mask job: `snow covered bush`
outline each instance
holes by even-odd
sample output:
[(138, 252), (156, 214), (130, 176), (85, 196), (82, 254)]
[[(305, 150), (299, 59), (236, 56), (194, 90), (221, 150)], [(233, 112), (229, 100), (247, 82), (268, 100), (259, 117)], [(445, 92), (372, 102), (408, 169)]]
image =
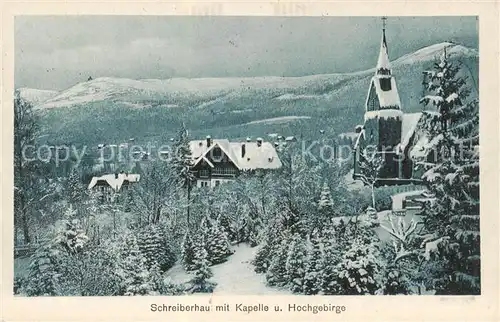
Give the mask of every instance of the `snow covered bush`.
[(384, 279), (384, 284), (382, 287), (382, 291), (384, 295), (406, 295), (411, 294), (411, 286), (407, 276), (400, 271), (396, 268), (389, 268), (386, 272)]
[(65, 295), (80, 296), (109, 296), (118, 295), (120, 290), (120, 281), (119, 277), (116, 273), (118, 263), (105, 247), (94, 247), (83, 252), (74, 254), (63, 253), (60, 260), (60, 270), (61, 274), (60, 283), (61, 290)]
[(152, 295), (180, 295), (184, 294), (185, 290), (182, 284), (173, 283), (170, 277), (164, 277), (162, 272), (160, 268), (155, 264), (150, 270), (150, 274), (153, 285), (153, 290)]
[(344, 253), (340, 262), (336, 268), (338, 275), (337, 281), (341, 294), (346, 295), (359, 295), (374, 294), (379, 289), (379, 285), (377, 285), (377, 280), (380, 268), (379, 260), (377, 258), (378, 251), (376, 247), (373, 243), (366, 243), (359, 239), (356, 239), (345, 253)]

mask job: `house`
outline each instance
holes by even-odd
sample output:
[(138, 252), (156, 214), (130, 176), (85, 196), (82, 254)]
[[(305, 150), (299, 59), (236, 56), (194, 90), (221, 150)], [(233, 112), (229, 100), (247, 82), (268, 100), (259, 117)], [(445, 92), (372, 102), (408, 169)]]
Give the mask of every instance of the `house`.
[(430, 157), (429, 152), (424, 148), (429, 139), (422, 129), (428, 117), (432, 117), (432, 112), (414, 113), (404, 113), (402, 108), (395, 78), (392, 71), (388, 55), (388, 51), (384, 26), (382, 34), (382, 39), (375, 73), (371, 80), (364, 105), (365, 112), (364, 117), (364, 124), (356, 126), (355, 131), (353, 151), (354, 156), (353, 161), (354, 170), (352, 175), (355, 180), (362, 175), (359, 168), (361, 155), (367, 147), (371, 147), (371, 151), (382, 154), (385, 161), (378, 180), (377, 185), (385, 185), (419, 183), (422, 173), (416, 166), (420, 161)]
[(233, 181), (242, 171), (254, 171), (260, 169), (278, 169), (282, 165), (276, 150), (272, 144), (264, 141), (261, 137), (253, 141), (248, 138), (245, 142), (231, 142), (226, 139), (213, 139), (209, 136), (204, 140), (196, 140), (189, 142), (193, 160), (193, 165), (192, 169), (197, 179), (197, 187), (214, 187), (224, 182)]
[(88, 186), (88, 190), (94, 190), (98, 191), (102, 200), (111, 201), (113, 198), (113, 194), (129, 189), (132, 184), (139, 182), (140, 178), (139, 174), (117, 173), (113, 174), (108, 174), (98, 177), (93, 177), (90, 182)]

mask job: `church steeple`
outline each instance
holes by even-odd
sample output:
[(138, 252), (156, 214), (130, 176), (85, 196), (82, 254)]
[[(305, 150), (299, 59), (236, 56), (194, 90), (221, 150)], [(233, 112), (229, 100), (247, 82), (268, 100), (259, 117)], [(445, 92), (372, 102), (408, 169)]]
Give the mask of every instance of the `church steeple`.
[(382, 37), (379, 54), (376, 70), (376, 75), (391, 75), (391, 70), (390, 61), (388, 55), (388, 48), (387, 44), (385, 30), (386, 32), (386, 22), (387, 18), (383, 16), (382, 20), (383, 22)]

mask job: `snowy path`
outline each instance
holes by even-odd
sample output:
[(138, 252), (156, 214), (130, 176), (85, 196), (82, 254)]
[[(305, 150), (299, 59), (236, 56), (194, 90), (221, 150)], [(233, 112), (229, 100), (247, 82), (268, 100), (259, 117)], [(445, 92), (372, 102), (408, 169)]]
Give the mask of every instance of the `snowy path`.
[[(265, 275), (255, 273), (251, 260), (253, 259), (258, 248), (252, 248), (246, 244), (240, 244), (233, 247), (235, 253), (229, 257), (227, 262), (221, 264), (215, 265), (211, 267), (213, 274), (211, 280), (217, 283), (216, 287), (213, 294), (218, 295), (282, 295), (291, 294), (288, 290), (273, 288), (266, 285)], [(180, 264), (176, 264), (166, 275), (171, 278), (173, 282), (178, 283), (187, 282), (193, 277), (185, 272)]]
[(212, 280), (218, 283), (213, 294), (220, 295), (281, 295), (291, 294), (288, 291), (270, 287), (266, 285), (265, 275), (255, 273), (253, 266), (250, 262), (254, 257), (258, 247), (252, 248), (245, 243), (234, 246), (235, 253), (229, 257), (228, 261), (212, 267), (214, 275)]

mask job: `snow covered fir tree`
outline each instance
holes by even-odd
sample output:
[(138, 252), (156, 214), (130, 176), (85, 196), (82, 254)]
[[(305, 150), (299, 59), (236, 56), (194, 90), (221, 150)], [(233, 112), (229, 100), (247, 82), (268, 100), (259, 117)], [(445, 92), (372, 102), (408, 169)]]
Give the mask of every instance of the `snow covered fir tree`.
[[(476, 49), (453, 43), (428, 44), (414, 52), (400, 50), (410, 45), (402, 35), (407, 31), (401, 24), (399, 41), (383, 20), (380, 43), (357, 44), (376, 68), (351, 73), (315, 75), (305, 77), (183, 78), (129, 80), (95, 75), (63, 92), (17, 90), (14, 99), (14, 295), (19, 296), (92, 296), (259, 295), (478, 295), (482, 293), (480, 223), (478, 54)], [(390, 40), (403, 42), (393, 49), (400, 57), (392, 61), (389, 57)], [(89, 111), (94, 111), (85, 124), (80, 123)]]

